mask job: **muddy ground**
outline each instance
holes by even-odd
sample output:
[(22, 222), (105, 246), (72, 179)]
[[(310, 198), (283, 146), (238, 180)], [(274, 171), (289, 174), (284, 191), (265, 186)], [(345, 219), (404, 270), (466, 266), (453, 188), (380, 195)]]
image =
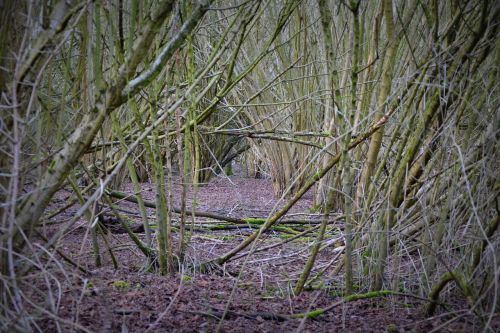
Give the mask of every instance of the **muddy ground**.
[[(49, 264), (46, 268), (55, 279), (43, 279), (35, 272), (26, 279), (24, 287), (32, 298), (47, 305), (45, 312), (56, 313), (61, 320), (55, 320), (41, 309), (33, 310), (32, 314), (41, 331), (140, 332), (274, 332), (473, 332), (482, 330), (476, 317), (470, 314), (464, 301), (459, 294), (447, 298), (448, 307), (440, 307), (437, 315), (428, 319), (424, 314), (426, 301), (412, 296), (411, 282), (403, 294), (359, 300), (347, 303), (341, 302), (342, 284), (342, 271), (332, 276), (340, 262), (335, 259), (342, 248), (341, 226), (333, 224), (328, 232), (328, 245), (321, 251), (313, 274), (325, 271), (315, 284), (316, 289), (308, 290), (297, 296), (293, 296), (293, 285), (303, 268), (313, 238), (306, 235), (283, 246), (242, 258), (205, 274), (192, 268), (233, 248), (253, 230), (246, 226), (225, 230), (207, 230), (202, 223), (208, 219), (197, 219), (183, 270), (172, 275), (162, 276), (153, 271), (145, 271), (147, 261), (127, 235), (116, 231), (107, 233), (107, 240), (117, 260), (118, 268), (114, 269), (104, 242), (100, 238), (103, 266), (98, 268), (94, 265), (92, 248), (86, 220), (82, 219), (66, 231), (57, 248), (89, 272), (83, 273), (68, 265)], [(232, 177), (215, 179), (197, 191), (198, 210), (236, 217), (266, 217), (274, 209), (282, 204), (273, 195), (270, 180)], [(319, 216), (310, 212), (313, 202), (313, 193), (307, 193), (288, 214), (290, 219), (319, 221)], [(78, 207), (74, 206), (50, 220), (43, 229), (44, 236), (49, 238), (66, 226)], [(275, 230), (264, 234), (257, 248), (285, 241), (291, 234), (285, 230)], [(123, 214), (140, 223), (136, 204), (120, 201), (119, 206)], [(70, 191), (60, 191), (51, 206), (53, 211), (67, 203), (71, 196)], [(315, 318), (294, 318), (293, 315), (334, 305), (332, 308)], [(154, 200), (152, 185), (145, 183), (142, 188), (145, 199)], [(180, 185), (176, 184), (173, 189), (176, 205), (180, 204)], [(126, 185), (122, 190), (132, 194), (132, 185)], [(154, 222), (155, 211), (148, 208), (148, 213)], [(51, 297), (44, 299), (49, 286), (52, 292)], [(45, 292), (40, 294), (33, 291), (32, 285)], [(188, 193), (188, 208), (192, 201), (192, 193)], [(297, 225), (295, 230), (302, 230), (307, 226)], [(368, 291), (359, 286), (358, 293)], [(363, 277), (357, 277), (361, 287)], [(174, 233), (174, 243), (178, 236)]]

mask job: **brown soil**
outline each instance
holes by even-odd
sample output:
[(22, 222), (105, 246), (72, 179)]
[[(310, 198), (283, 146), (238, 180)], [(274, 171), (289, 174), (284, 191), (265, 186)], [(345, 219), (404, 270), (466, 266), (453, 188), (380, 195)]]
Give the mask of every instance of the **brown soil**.
[[(387, 296), (344, 303), (315, 318), (291, 319), (291, 315), (326, 307), (340, 300), (342, 276), (329, 276), (339, 262), (331, 262), (339, 242), (333, 242), (320, 253), (314, 274), (325, 268), (321, 289), (304, 291), (300, 296), (294, 296), (291, 289), (302, 269), (308, 254), (308, 245), (312, 238), (303, 237), (284, 246), (252, 255), (246, 262), (243, 258), (227, 264), (220, 271), (204, 274), (188, 268), (205, 260), (214, 258), (237, 245), (251, 230), (247, 227), (225, 230), (195, 232), (186, 258), (186, 270), (169, 276), (161, 276), (154, 272), (141, 272), (146, 263), (144, 257), (133, 244), (126, 234), (109, 233), (107, 237), (120, 266), (114, 270), (104, 243), (100, 241), (103, 263), (102, 269), (94, 266), (89, 233), (83, 219), (66, 233), (58, 248), (91, 272), (87, 275), (71, 268), (48, 264), (47, 269), (59, 282), (43, 280), (35, 273), (25, 281), (25, 288), (33, 299), (49, 304), (47, 308), (65, 321), (59, 323), (37, 310), (32, 311), (41, 330), (47, 332), (57, 331), (128, 332), (214, 332), (219, 328), (221, 332), (302, 332), (425, 332), (435, 330), (441, 332), (472, 332), (481, 330), (475, 318), (469, 314), (464, 301), (460, 297), (445, 300), (453, 305), (446, 309), (440, 308), (440, 314), (431, 318), (424, 317), (425, 301), (409, 296)], [(219, 178), (200, 188), (197, 196), (198, 210), (239, 217), (265, 217), (279, 204), (272, 194), (270, 181), (232, 177), (228, 179)], [(294, 217), (312, 220), (319, 218), (307, 213), (312, 204), (312, 193), (308, 193), (288, 214)], [(60, 229), (79, 207), (73, 207), (52, 220), (58, 224), (44, 226), (43, 232), (47, 238)], [(258, 247), (283, 241), (283, 232), (273, 231), (264, 235)], [(64, 206), (70, 196), (69, 192), (61, 191), (54, 200), (53, 209)], [(122, 202), (119, 206), (131, 216), (138, 209), (133, 203)], [(151, 184), (142, 184), (145, 199), (155, 200)], [(176, 206), (180, 203), (180, 185), (174, 187)], [(332, 239), (338, 238), (338, 228), (334, 226), (327, 236)], [(54, 291), (52, 300), (43, 300), (49, 287)], [(44, 293), (36, 293), (30, 286), (36, 284)], [(132, 187), (128, 184), (123, 190), (132, 194)], [(189, 192), (188, 207), (193, 202)], [(149, 214), (154, 217), (154, 210), (148, 209)]]

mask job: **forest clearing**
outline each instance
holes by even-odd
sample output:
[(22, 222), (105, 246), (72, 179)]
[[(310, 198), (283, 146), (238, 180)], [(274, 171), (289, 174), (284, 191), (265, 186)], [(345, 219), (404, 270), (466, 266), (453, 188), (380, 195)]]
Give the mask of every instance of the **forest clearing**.
[(500, 207), (500, 77), (499, 1), (297, 0), (90, 0), (4, 1), (0, 4), (0, 332), (499, 332), (500, 240), (498, 231)]

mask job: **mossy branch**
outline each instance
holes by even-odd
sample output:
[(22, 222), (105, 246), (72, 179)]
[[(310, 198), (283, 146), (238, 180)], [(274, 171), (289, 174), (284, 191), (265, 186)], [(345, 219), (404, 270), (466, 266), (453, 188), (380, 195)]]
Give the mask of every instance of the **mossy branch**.
[(426, 311), (427, 315), (431, 316), (434, 313), (439, 300), (439, 294), (449, 282), (454, 280), (463, 293), (471, 307), (474, 303), (474, 299), (473, 294), (463, 274), (457, 271), (449, 271), (442, 275), (441, 279), (434, 285), (429, 296), (430, 303), (429, 304)]
[(316, 318), (326, 312), (331, 310), (336, 307), (343, 304), (362, 299), (368, 299), (372, 298), (383, 297), (394, 294), (398, 295), (400, 294), (389, 290), (381, 290), (379, 291), (374, 291), (361, 294), (355, 294), (345, 297), (341, 300), (327, 307), (313, 310), (308, 312), (294, 314), (290, 317), (295, 318)]

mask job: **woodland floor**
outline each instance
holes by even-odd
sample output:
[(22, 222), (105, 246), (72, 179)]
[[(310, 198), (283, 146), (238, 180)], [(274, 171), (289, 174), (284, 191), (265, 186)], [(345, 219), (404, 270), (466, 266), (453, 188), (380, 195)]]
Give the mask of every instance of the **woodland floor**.
[[(287, 316), (328, 306), (339, 301), (341, 276), (327, 276), (338, 263), (328, 266), (336, 252), (334, 242), (320, 253), (317, 262), (318, 269), (327, 268), (321, 289), (303, 292), (300, 296), (292, 296), (292, 283), (300, 274), (308, 254), (308, 245), (312, 238), (303, 237), (282, 247), (254, 254), (247, 262), (240, 278), (235, 278), (244, 263), (244, 259), (229, 263), (219, 272), (204, 274), (192, 270), (170, 276), (162, 276), (153, 272), (140, 272), (144, 265), (144, 257), (133, 244), (126, 234), (109, 232), (108, 239), (119, 264), (118, 270), (113, 268), (104, 243), (100, 242), (103, 255), (103, 268), (94, 267), (92, 249), (88, 229), (81, 226), (86, 223), (83, 219), (70, 228), (58, 248), (92, 273), (86, 274), (66, 268), (60, 271), (55, 264), (52, 273), (59, 278), (60, 286), (52, 282), (53, 295), (52, 310), (67, 322), (58, 324), (61, 331), (84, 331), (74, 324), (94, 332), (214, 332), (220, 323), (220, 332), (288, 332), (300, 330), (304, 332), (426, 332), (434, 330), (440, 332), (473, 332), (479, 330), (479, 325), (467, 311), (462, 299), (446, 299), (453, 305), (446, 309), (441, 308), (439, 314), (431, 318), (425, 318), (423, 310), (427, 302), (407, 296), (390, 296), (361, 300), (340, 304), (317, 318), (304, 320), (299, 319), (279, 320), (271, 314)], [(266, 217), (278, 201), (273, 195), (270, 180), (233, 177), (216, 179), (198, 189), (198, 210), (240, 217)], [(201, 262), (221, 254), (237, 245), (251, 231), (247, 226), (237, 229), (196, 231), (193, 236), (186, 260), (188, 264)], [(65, 225), (79, 207), (75, 206), (51, 220), (42, 230), (48, 238)], [(318, 219), (311, 214), (304, 215), (312, 205), (313, 193), (308, 193), (289, 213), (294, 218)], [(55, 321), (42, 313), (37, 321), (42, 331), (57, 331)], [(264, 235), (262, 242), (266, 245), (284, 241), (284, 232), (274, 231)], [(72, 193), (61, 190), (53, 201), (52, 210), (64, 206)], [(46, 291), (48, 286), (34, 273), (28, 283)], [(130, 215), (138, 209), (133, 203), (121, 202), (120, 207)], [(152, 185), (144, 182), (143, 191), (147, 199), (154, 200)], [(221, 324), (220, 317), (230, 300), (229, 311)], [(180, 187), (174, 187), (175, 201), (179, 202)], [(132, 194), (132, 185), (126, 185), (122, 190)], [(334, 231), (330, 231), (329, 237), (335, 239)], [(150, 216), (154, 217), (154, 210), (148, 209)], [(32, 293), (34, 299), (43, 294)], [(191, 194), (189, 194), (188, 207), (191, 203)]]

